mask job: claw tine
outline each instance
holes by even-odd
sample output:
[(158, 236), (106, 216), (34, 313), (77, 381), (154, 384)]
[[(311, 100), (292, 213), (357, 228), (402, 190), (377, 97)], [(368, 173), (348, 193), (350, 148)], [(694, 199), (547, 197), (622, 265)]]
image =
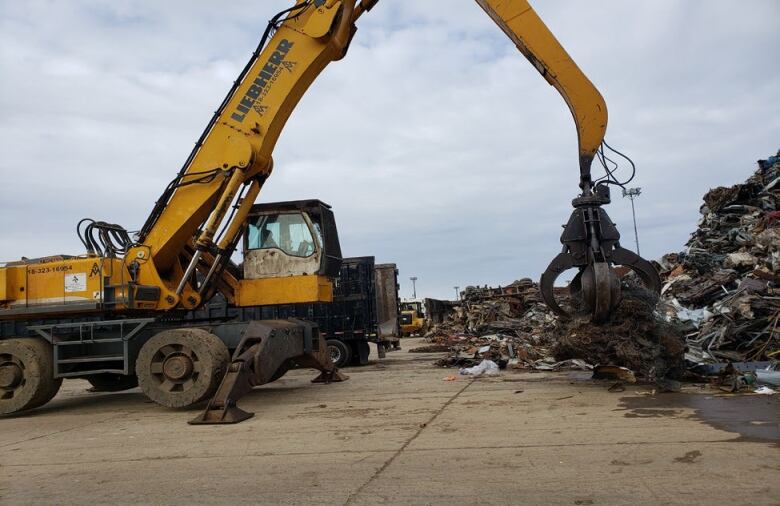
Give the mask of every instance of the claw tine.
[(607, 321), (619, 301), (620, 293), (620, 287), (619, 282), (608, 264), (603, 262), (597, 262), (593, 264), (593, 293), (591, 294), (592, 314), (592, 321), (596, 323), (601, 323)]
[(583, 269), (581, 268), (572, 280), (569, 286), (570, 292), (570, 296), (574, 297), (576, 296), (580, 296), (582, 291), (582, 283)]
[(542, 276), (540, 282), (540, 288), (543, 300), (552, 311), (560, 316), (568, 317), (568, 313), (560, 307), (554, 297), (554, 291), (553, 291), (555, 279), (558, 277), (556, 275), (545, 272)]
[(568, 318), (569, 314), (559, 306), (554, 296), (554, 283), (559, 275), (573, 266), (573, 258), (567, 253), (559, 253), (552, 261), (542, 275), (540, 282), (540, 289), (542, 297), (544, 301), (552, 311), (561, 316)]
[(660, 294), (662, 283), (658, 272), (652, 264), (632, 251), (626, 249), (618, 246), (613, 252), (611, 260), (616, 264), (627, 266), (638, 275), (647, 289)]

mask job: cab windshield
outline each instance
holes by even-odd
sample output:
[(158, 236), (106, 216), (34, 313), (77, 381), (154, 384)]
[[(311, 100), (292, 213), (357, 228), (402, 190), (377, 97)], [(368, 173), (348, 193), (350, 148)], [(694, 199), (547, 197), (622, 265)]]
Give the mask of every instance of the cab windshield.
[(247, 233), (247, 246), (248, 250), (269, 249), (279, 249), (288, 255), (298, 257), (308, 257), (315, 253), (315, 244), (308, 224), (301, 213), (287, 213), (285, 214), (271, 214), (259, 216), (254, 223), (249, 223)]

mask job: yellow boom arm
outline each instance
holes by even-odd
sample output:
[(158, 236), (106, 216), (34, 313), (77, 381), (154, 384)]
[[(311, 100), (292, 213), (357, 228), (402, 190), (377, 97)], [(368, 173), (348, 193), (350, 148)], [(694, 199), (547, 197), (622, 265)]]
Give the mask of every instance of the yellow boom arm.
[(574, 118), (578, 136), (581, 182), (581, 187), (586, 191), (592, 184), (590, 177), (590, 168), (597, 151), (604, 139), (607, 125), (607, 110), (605, 101), (597, 89), (583, 73), (528, 3), (524, 0), (475, 0), (516, 45), (519, 49), (550, 84), (555, 87), (565, 100)]
[[(278, 16), (287, 15), (284, 20), (272, 25), (263, 40), (268, 43), (258, 49), (219, 109), (180, 173), (158, 202), (142, 231), (139, 244), (127, 253), (124, 264), (136, 275), (137, 284), (161, 287), (157, 309), (192, 308), (199, 305), (205, 288), (192, 282), (196, 270), (208, 274), (206, 285), (214, 281), (210, 277), (215, 262), (224, 261), (241, 230), (240, 225), (272, 168), (272, 152), (283, 127), (301, 97), (327, 64), (345, 55), (359, 17), (374, 6), (377, 0), (298, 0), (294, 6)], [(590, 188), (590, 164), (604, 136), (607, 120), (606, 106), (601, 96), (525, 0), (476, 0), (480, 5), (563, 97), (574, 116), (579, 142), (581, 184), (585, 190)], [(231, 214), (229, 208), (243, 190), (247, 192)], [(224, 228), (222, 237), (217, 239), (217, 231)]]

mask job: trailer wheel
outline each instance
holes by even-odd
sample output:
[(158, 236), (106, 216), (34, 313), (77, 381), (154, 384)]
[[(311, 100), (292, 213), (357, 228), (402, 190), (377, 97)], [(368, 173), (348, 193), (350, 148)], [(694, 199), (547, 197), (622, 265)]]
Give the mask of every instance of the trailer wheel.
[(345, 367), (351, 359), (351, 352), (350, 347), (340, 340), (332, 339), (326, 341), (331, 361), (338, 367)]
[(150, 399), (166, 407), (179, 408), (198, 403), (214, 394), (227, 369), (229, 358), (227, 347), (218, 337), (202, 329), (173, 329), (158, 333), (143, 345), (136, 361), (136, 372), (141, 389)]
[(86, 379), (92, 386), (91, 391), (98, 392), (118, 392), (134, 388), (139, 385), (138, 378), (136, 375), (126, 375), (111, 373), (102, 373), (86, 377)]
[(51, 400), (57, 393), (62, 383), (62, 378), (54, 379), (53, 374), (53, 356), (51, 344), (41, 339), (35, 338), (15, 338), (0, 341), (0, 413), (5, 414), (26, 410), (41, 406)]

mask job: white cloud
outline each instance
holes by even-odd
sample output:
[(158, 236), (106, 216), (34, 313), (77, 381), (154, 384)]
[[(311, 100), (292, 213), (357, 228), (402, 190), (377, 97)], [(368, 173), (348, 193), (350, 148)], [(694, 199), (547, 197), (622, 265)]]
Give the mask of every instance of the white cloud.
[[(319, 197), (335, 206), (345, 255), (370, 255), (399, 264), (402, 280), (418, 275), (418, 294), (450, 297), (453, 285), (506, 283), (523, 275), (536, 278), (559, 249), (558, 238), (577, 187), (576, 136), (567, 107), (479, 8), (469, 1), (384, 0), (363, 17), (348, 57), (328, 67), (294, 112), (275, 150), (276, 171), (260, 195), (264, 201)], [(0, 259), (81, 251), (73, 229), (79, 218), (89, 216), (138, 228), (166, 183), (173, 177), (256, 43), (267, 19), (289, 1), (215, 3), (202, 1), (49, 2), (0, 0), (0, 230)], [(727, 1), (651, 2), (609, 0), (585, 2), (534, 2), (541, 16), (603, 93), (610, 109), (608, 139), (635, 159), (641, 171), (634, 183), (645, 191), (636, 203), (643, 254), (651, 258), (681, 248), (697, 222), (701, 195), (710, 187), (738, 183), (753, 171), (753, 160), (773, 153), (780, 145), (780, 72), (776, 64), (778, 4), (771, 0), (743, 2), (738, 10)], [(608, 212), (632, 245), (629, 203), (617, 195)]]

